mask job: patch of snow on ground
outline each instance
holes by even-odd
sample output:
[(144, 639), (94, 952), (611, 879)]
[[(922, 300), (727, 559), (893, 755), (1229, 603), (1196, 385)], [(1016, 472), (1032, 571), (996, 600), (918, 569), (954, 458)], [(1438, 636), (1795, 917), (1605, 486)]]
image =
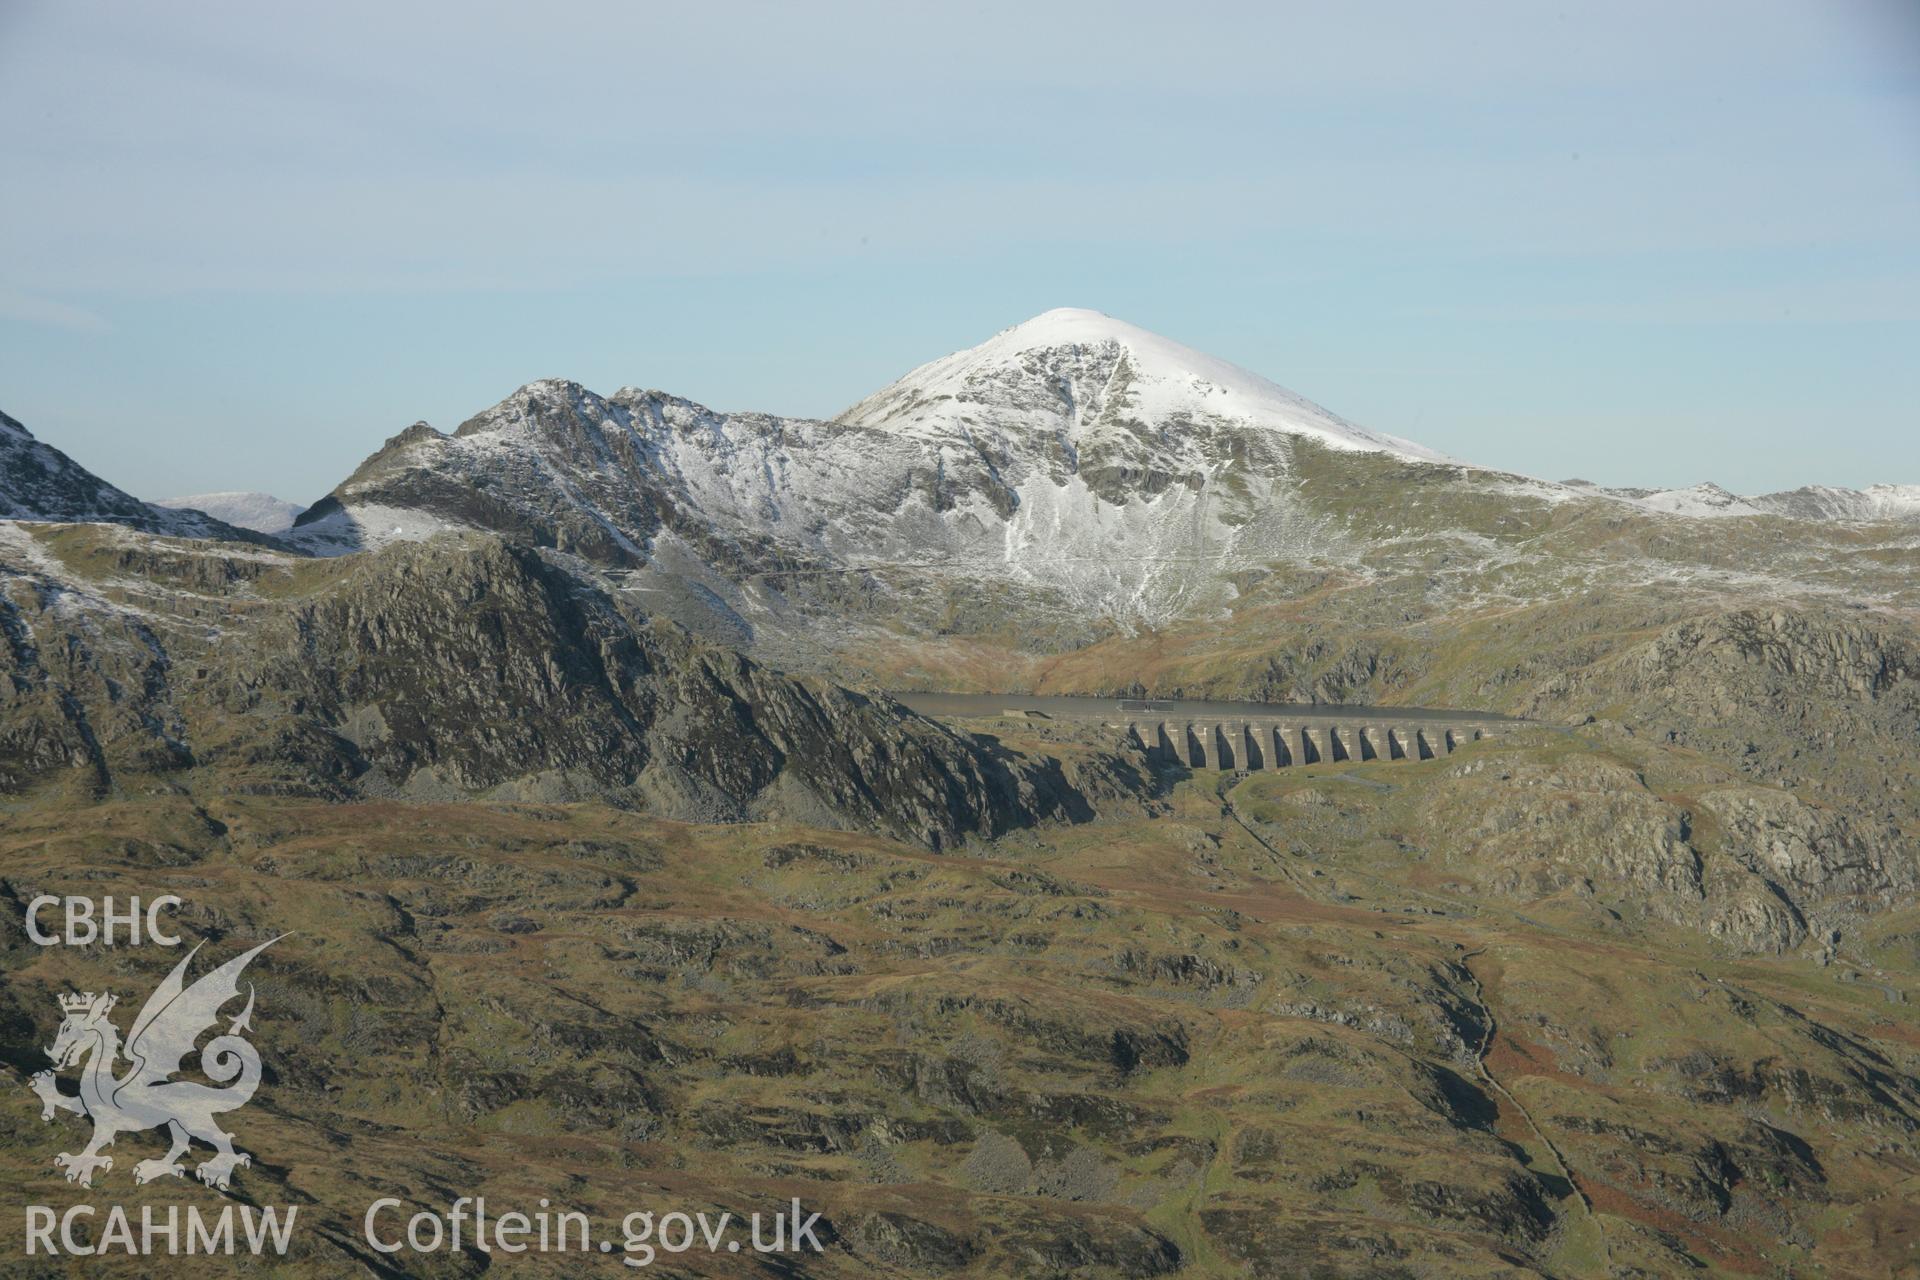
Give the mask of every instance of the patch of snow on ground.
[(379, 548), (394, 542), (423, 541), (439, 533), (466, 527), (446, 521), (418, 509), (369, 504), (359, 504), (333, 512), (319, 520), (291, 531), (287, 540), (314, 556), (332, 556)]

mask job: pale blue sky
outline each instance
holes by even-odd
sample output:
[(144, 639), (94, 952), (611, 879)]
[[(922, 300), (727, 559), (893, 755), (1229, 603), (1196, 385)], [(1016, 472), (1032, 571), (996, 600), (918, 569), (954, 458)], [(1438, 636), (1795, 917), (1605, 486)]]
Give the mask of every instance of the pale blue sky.
[(1469, 459), (1553, 478), (1760, 488), (1920, 480), (1920, 6), (1909, 0), (1281, 5), (852, 5), (47, 3), (0, 2), (0, 410), (142, 496), (249, 487), (311, 501), (391, 433), (422, 416), (446, 429), (536, 376), (660, 387), (722, 408), (830, 415), (912, 367), (1055, 305), (1095, 307), (1264, 373), (1353, 420)]

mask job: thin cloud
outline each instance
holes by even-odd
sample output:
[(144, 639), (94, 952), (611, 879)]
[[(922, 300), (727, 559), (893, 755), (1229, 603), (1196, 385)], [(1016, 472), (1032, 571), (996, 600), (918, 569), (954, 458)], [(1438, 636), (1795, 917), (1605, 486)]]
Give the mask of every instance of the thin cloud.
[(0, 317), (42, 327), (86, 334), (104, 334), (112, 331), (112, 325), (102, 316), (85, 308), (36, 295), (9, 289), (0, 289)]

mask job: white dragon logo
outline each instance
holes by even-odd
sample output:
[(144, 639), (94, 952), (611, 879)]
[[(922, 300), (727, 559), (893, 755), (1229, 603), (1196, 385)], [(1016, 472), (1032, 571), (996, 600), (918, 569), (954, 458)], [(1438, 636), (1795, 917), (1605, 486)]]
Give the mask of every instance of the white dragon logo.
[[(118, 999), (110, 994), (63, 995), (59, 999), (66, 1016), (47, 1054), (56, 1066), (33, 1076), (29, 1085), (43, 1102), (42, 1120), (51, 1121), (58, 1110), (81, 1114), (95, 1122), (93, 1138), (79, 1155), (62, 1153), (53, 1159), (69, 1181), (90, 1187), (95, 1171), (111, 1171), (113, 1159), (100, 1153), (121, 1134), (166, 1126), (172, 1146), (163, 1158), (138, 1161), (133, 1170), (136, 1183), (143, 1184), (163, 1176), (185, 1176), (182, 1161), (194, 1138), (217, 1150), (194, 1169), (201, 1182), (227, 1190), (235, 1167), (251, 1163), (249, 1155), (237, 1152), (214, 1118), (244, 1105), (254, 1095), (263, 1071), (258, 1051), (240, 1034), (249, 1030), (254, 1001), (251, 984), (245, 1009), (200, 1052), (199, 1070), (221, 1088), (189, 1080), (171, 1080), (202, 1033), (217, 1024), (221, 1007), (239, 995), (239, 977), (249, 962), (279, 938), (274, 938), (236, 957), (187, 987), (182, 978), (198, 947), (186, 955), (146, 1001), (133, 1024), (124, 1052), (132, 1068), (117, 1078), (112, 1070), (122, 1051), (119, 1033), (107, 1016)], [(85, 1059), (77, 1096), (61, 1093), (55, 1072)]]

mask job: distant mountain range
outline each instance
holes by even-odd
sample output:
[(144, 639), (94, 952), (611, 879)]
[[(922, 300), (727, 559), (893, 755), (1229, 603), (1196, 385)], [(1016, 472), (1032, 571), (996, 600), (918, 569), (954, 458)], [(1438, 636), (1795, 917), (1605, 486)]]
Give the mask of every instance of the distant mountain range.
[(156, 500), (156, 505), (172, 509), (191, 509), (205, 513), (234, 526), (269, 535), (278, 535), (288, 532), (305, 507), (265, 493), (249, 491), (225, 491)]
[(1682, 489), (1659, 490), (1596, 487), (1580, 481), (1568, 481), (1568, 486), (1586, 489), (1638, 505), (1648, 511), (1705, 518), (1773, 515), (1803, 520), (1845, 523), (1920, 519), (1920, 485), (1876, 484), (1861, 490), (1815, 485), (1770, 494), (1739, 496), (1709, 482)]
[[(310, 553), (336, 553), (461, 526), (523, 533), (598, 563), (637, 568), (694, 543), (745, 561), (843, 565), (921, 557), (1045, 580), (1097, 577), (1200, 548), (1230, 562), (1312, 549), (1311, 529), (1271, 527), (1277, 509), (1297, 506), (1296, 450), (1368, 453), (1502, 479), (1546, 501), (1597, 497), (1650, 513), (1703, 517), (1770, 515), (1821, 522), (1920, 519), (1920, 485), (1877, 484), (1862, 490), (1817, 486), (1746, 497), (1709, 483), (1669, 490), (1545, 482), (1460, 463), (1410, 441), (1366, 430), (1259, 376), (1095, 311), (1059, 309), (917, 369), (829, 421), (716, 411), (665, 392), (624, 388), (605, 398), (567, 380), (533, 381), (447, 436), (420, 422), (393, 438), (311, 510), (263, 492), (214, 492), (142, 503), (95, 476), (0, 415), (0, 509), (10, 518), (110, 521), (181, 533), (215, 527), (155, 510), (196, 510), (224, 525), (281, 536)], [(1108, 560), (1098, 573), (1045, 567)]]
[[(1709, 484), (1667, 491), (1553, 483), (1455, 461), (1422, 446), (1361, 428), (1261, 377), (1094, 311), (1057, 309), (913, 371), (830, 421), (717, 411), (662, 391), (625, 388), (605, 397), (567, 380), (533, 381), (447, 435), (421, 422), (396, 435), (309, 510), (264, 494), (212, 493), (150, 505), (114, 489), (6, 419), (4, 509), (17, 519), (104, 520), (182, 536), (270, 536), (300, 554), (335, 555), (457, 530), (488, 531), (550, 552), (641, 597), (651, 612), (787, 665), (833, 669), (850, 649), (1013, 628), (1039, 649), (1080, 647), (1104, 634), (1173, 628), (1252, 603), (1278, 569), (1414, 581), (1431, 599), (1552, 598), (1575, 581), (1636, 582), (1805, 583), (1804, 551), (1752, 524), (1770, 518), (1818, 524), (1817, 544), (1847, 527), (1920, 522), (1920, 485), (1816, 488), (1741, 498)], [(1706, 542), (1668, 520), (1739, 517)], [(1826, 558), (1820, 573), (1844, 590), (1860, 560)]]

